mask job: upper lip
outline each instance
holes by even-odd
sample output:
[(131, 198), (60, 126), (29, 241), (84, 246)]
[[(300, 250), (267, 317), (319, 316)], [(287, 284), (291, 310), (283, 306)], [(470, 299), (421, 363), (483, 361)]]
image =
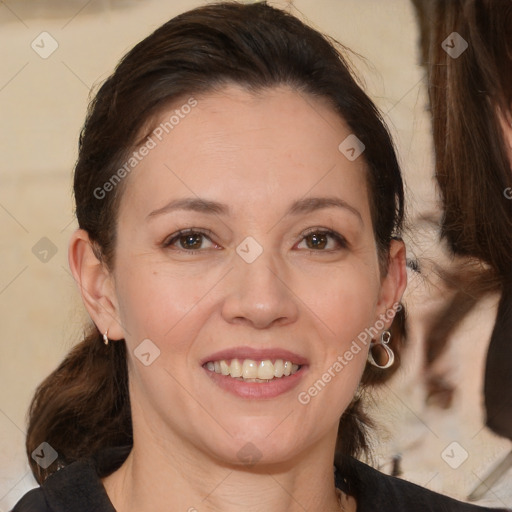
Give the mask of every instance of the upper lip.
[(246, 359), (250, 359), (258, 361), (266, 360), (270, 360), (274, 361), (280, 359), (300, 365), (306, 365), (308, 362), (306, 358), (288, 350), (279, 348), (256, 349), (248, 346), (240, 346), (222, 350), (214, 353), (206, 357), (201, 360), (201, 365), (211, 361), (229, 360), (236, 359), (242, 360)]

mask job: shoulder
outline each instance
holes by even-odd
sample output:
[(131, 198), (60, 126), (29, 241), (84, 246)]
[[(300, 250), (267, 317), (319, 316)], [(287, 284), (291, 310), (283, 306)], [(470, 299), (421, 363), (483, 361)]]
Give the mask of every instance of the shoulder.
[(337, 484), (355, 496), (358, 504), (358, 512), (370, 512), (374, 510), (400, 512), (445, 512), (512, 512), (512, 509), (492, 509), (458, 501), (452, 498), (442, 495), (401, 479), (386, 475), (355, 459), (345, 459), (336, 470), (336, 480)]
[(18, 502), (12, 510), (11, 512), (50, 512), (51, 510), (48, 506), (43, 494), (41, 488), (35, 488), (26, 493)]
[(78, 460), (62, 468), (49, 476), (41, 486), (26, 493), (10, 512), (89, 512), (93, 510), (97, 512), (116, 512), (100, 479), (118, 466), (127, 455), (129, 447), (125, 449), (103, 452), (88, 459)]

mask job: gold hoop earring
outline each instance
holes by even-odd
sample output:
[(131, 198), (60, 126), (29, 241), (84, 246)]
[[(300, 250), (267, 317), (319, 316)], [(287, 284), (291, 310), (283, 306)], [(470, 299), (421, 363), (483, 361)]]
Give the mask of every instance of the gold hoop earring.
[[(391, 333), (388, 331), (382, 331), (380, 343), (376, 343), (372, 342), (370, 345), (370, 349), (368, 355), (368, 362), (374, 366), (380, 369), (386, 369), (392, 366), (394, 362), (395, 358), (394, 352), (388, 345), (391, 339)], [(386, 364), (382, 365), (378, 364), (375, 360), (372, 354), (372, 350), (374, 346), (379, 346), (383, 347), (387, 354), (388, 360)]]
[(108, 328), (103, 335), (103, 340), (104, 344), (108, 346), (109, 342), (108, 335)]

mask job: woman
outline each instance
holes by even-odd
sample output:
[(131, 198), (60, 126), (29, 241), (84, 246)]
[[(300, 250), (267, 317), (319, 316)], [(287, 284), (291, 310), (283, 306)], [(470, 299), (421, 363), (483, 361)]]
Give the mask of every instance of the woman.
[(31, 407), (26, 451), (41, 487), (26, 494), (13, 511), (65, 511), (256, 510), (274, 511), (319, 510), (478, 510), (380, 473), (353, 458), (367, 447), (360, 401), (363, 386), (381, 381), (398, 360), (398, 342), (389, 330), (406, 284), (405, 248), (399, 237), (403, 214), (403, 185), (392, 142), (373, 104), (354, 81), (345, 62), (328, 40), (290, 15), (265, 5), (224, 3), (199, 8), (172, 19), (130, 51), (96, 95), (82, 133), (74, 186), (79, 227), (69, 245), (69, 263), (94, 325), (89, 335), (38, 388)]

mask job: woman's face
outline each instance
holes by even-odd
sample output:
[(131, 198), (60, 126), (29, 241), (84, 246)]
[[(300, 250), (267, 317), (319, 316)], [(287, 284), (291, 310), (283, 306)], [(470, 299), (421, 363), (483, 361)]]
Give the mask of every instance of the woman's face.
[[(385, 278), (380, 274), (370, 212), (363, 156), (351, 161), (337, 147), (352, 133), (332, 109), (317, 100), (285, 88), (267, 90), (256, 96), (234, 86), (182, 103), (163, 113), (157, 124), (179, 116), (152, 135), (147, 153), (128, 176), (120, 205), (113, 282), (119, 326), (110, 326), (110, 338), (126, 338), (135, 439), (149, 439), (171, 450), (178, 443), (230, 463), (283, 461), (320, 442), (334, 442), (340, 416), (352, 399), (366, 363), (368, 347), (361, 343), (359, 353), (352, 343), (400, 298), (403, 287), (403, 252), (399, 243), (393, 242), (390, 271)], [(250, 378), (265, 377), (265, 382), (244, 381), (239, 372)], [(291, 362), (293, 375), (270, 378), (288, 371)], [(350, 361), (343, 355), (352, 348)], [(335, 363), (343, 358), (342, 371)], [(307, 392), (316, 383), (317, 392)]]

